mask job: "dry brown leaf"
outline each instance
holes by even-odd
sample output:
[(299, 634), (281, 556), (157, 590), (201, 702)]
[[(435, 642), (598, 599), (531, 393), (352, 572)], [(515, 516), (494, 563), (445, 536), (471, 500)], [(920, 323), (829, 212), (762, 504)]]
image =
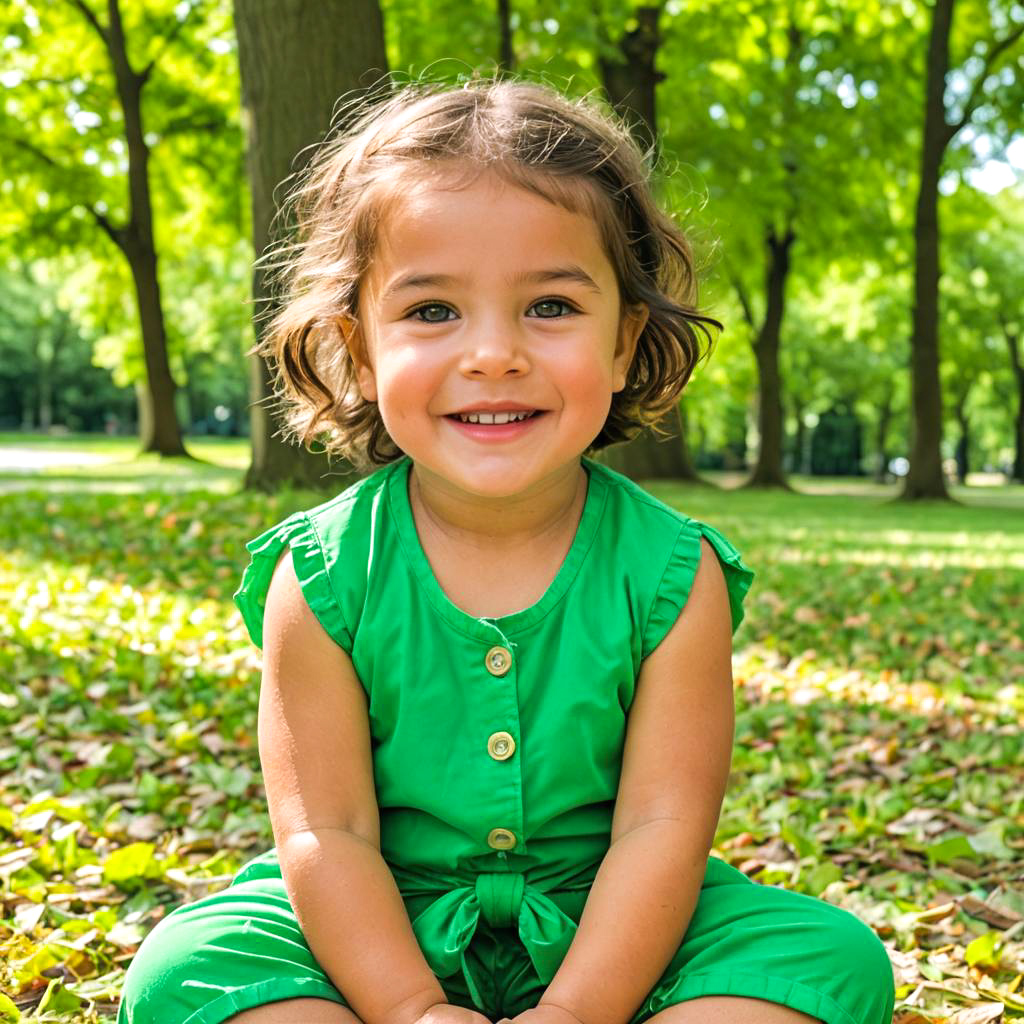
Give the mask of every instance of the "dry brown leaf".
[(1001, 1020), (1005, 1009), (1004, 1004), (1000, 1002), (995, 1002), (986, 1004), (974, 1006), (957, 1011), (950, 1019), (950, 1024), (992, 1024)]
[(1022, 916), (1009, 909), (991, 905), (968, 894), (959, 899), (960, 908), (970, 916), (981, 920), (995, 928), (1005, 930), (1024, 920)]

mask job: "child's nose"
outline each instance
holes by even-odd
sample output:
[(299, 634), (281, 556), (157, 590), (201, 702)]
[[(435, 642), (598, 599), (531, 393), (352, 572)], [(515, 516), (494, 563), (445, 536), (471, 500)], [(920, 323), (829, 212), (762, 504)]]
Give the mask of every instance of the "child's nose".
[(519, 375), (526, 373), (529, 368), (529, 362), (524, 344), (516, 331), (506, 326), (500, 327), (483, 328), (466, 340), (460, 361), (460, 371), (468, 376), (479, 377), (502, 377), (508, 374)]

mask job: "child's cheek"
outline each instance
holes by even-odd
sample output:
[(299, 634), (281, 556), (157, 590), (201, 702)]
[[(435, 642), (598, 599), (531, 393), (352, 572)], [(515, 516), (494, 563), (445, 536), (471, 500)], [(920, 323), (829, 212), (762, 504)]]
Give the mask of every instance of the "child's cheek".
[(423, 358), (422, 350), (415, 346), (410, 345), (394, 349), (382, 360), (378, 369), (379, 407), (389, 432), (416, 421), (428, 414), (436, 394), (435, 375), (429, 362)]

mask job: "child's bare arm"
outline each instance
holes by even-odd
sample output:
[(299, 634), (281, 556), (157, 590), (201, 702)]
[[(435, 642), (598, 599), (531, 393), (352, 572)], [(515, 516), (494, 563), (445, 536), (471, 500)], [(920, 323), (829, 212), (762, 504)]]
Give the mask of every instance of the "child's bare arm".
[(259, 708), (259, 748), (270, 816), (286, 888), (309, 947), (332, 981), (364, 1024), (412, 1024), (431, 1006), (448, 1000), (420, 951), (394, 878), (380, 853), (380, 822), (373, 777), (367, 701), (347, 654), (325, 633), (306, 603), (294, 571), (290, 551), (277, 564), (267, 597), (264, 622), (264, 663)]
[(731, 616), (724, 577), (713, 548), (702, 540), (702, 556), (687, 603), (667, 636), (644, 662), (629, 717), (622, 770), (612, 826), (612, 842), (594, 881), (573, 943), (537, 1008), (560, 1006), (587, 1024), (617, 1024), (630, 1019), (678, 950), (697, 901), (721, 807), (730, 766), (734, 720), (731, 662)]

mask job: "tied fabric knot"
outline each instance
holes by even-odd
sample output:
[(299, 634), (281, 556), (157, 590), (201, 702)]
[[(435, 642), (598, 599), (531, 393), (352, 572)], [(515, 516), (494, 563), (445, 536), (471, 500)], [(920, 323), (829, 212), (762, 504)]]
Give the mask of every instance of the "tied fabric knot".
[(480, 905), (482, 916), (493, 927), (512, 927), (518, 923), (518, 917), (525, 890), (525, 879), (520, 872), (507, 872), (505, 873), (482, 873), (476, 878), (475, 893)]
[(517, 871), (478, 874), (474, 885), (460, 887), (441, 896), (422, 911), (411, 924), (427, 963), (438, 978), (450, 977), (461, 970), (474, 1003), (481, 1012), (487, 1012), (475, 968), (465, 954), (482, 917), (491, 927), (515, 927), (541, 982), (547, 986), (562, 963), (578, 926), (548, 896), (526, 883), (523, 875)]

